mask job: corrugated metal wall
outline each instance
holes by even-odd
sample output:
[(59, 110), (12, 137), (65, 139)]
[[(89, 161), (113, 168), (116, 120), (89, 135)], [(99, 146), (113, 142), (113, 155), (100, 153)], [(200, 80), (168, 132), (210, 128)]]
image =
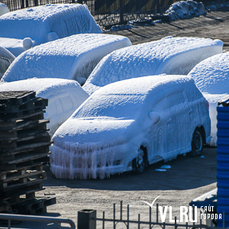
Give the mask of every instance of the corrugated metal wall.
[(223, 220), (221, 219), (218, 220), (218, 227), (229, 227), (229, 107), (219, 107), (218, 105), (217, 109), (218, 113), (217, 120), (218, 118), (217, 129), (218, 127), (217, 136), (217, 188), (218, 186), (217, 196), (218, 200), (217, 201), (217, 213), (221, 214), (225, 213), (225, 225), (223, 225)]

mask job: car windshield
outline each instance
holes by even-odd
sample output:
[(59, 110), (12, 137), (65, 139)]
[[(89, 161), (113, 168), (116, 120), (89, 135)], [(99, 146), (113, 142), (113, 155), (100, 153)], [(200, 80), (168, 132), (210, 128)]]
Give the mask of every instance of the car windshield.
[(99, 117), (104, 116), (116, 118), (129, 119), (135, 119), (136, 115), (142, 110), (142, 106), (145, 98), (145, 94), (117, 94), (119, 95), (113, 94), (105, 94), (95, 98), (89, 98), (85, 104), (74, 115), (74, 117), (80, 118), (87, 117)]

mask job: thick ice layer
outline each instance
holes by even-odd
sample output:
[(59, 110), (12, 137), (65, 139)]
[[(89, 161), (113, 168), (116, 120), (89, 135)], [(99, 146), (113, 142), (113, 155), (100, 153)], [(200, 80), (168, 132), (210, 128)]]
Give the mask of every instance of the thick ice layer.
[(216, 146), (217, 142), (217, 130), (216, 126), (217, 122), (217, 111), (216, 113), (217, 102), (224, 97), (229, 94), (228, 85), (229, 87), (229, 52), (226, 53), (220, 54), (211, 57), (201, 62), (192, 69), (189, 74), (194, 80), (196, 84), (199, 89), (205, 96), (209, 103), (211, 123), (211, 133), (212, 139), (209, 145)]
[(220, 53), (222, 53), (223, 42), (219, 40), (205, 39), (204, 38), (180, 37), (175, 38), (171, 37), (167, 37), (160, 40), (124, 48), (113, 52), (102, 59), (93, 71), (83, 87), (85, 91), (91, 94), (100, 87), (116, 81), (150, 75), (157, 75), (162, 73), (171, 74), (187, 74), (196, 64), (210, 56)]
[(110, 84), (99, 89), (84, 102), (67, 121), (62, 124), (55, 133), (53, 137), (54, 142), (51, 148), (51, 169), (56, 178), (73, 179), (79, 178), (83, 179), (100, 177), (101, 178), (108, 177), (112, 174), (117, 173), (121, 173), (132, 167), (132, 160), (138, 156), (140, 147), (144, 146), (147, 150), (148, 159), (150, 164), (161, 159), (168, 160), (174, 158), (179, 154), (189, 152), (191, 148), (192, 135), (196, 127), (203, 126), (206, 132), (206, 142), (210, 137), (210, 122), (207, 105), (207, 102), (195, 85), (193, 80), (186, 76), (161, 75), (157, 76), (150, 76), (126, 80)]
[[(90, 13), (86, 5), (76, 4), (48, 4), (48, 5), (23, 9), (15, 11), (5, 14), (0, 17), (0, 37), (21, 39), (21, 42), (25, 37), (30, 37), (33, 41), (33, 45), (36, 45), (50, 41), (54, 39), (70, 36), (74, 34), (83, 33), (101, 33), (101, 30)], [(14, 55), (13, 49), (10, 50)], [(0, 46), (3, 46), (0, 40)]]
[(0, 47), (0, 79), (1, 79), (3, 75), (11, 63), (14, 61), (15, 57), (15, 56), (6, 49), (2, 47)]
[(167, 15), (169, 15), (171, 20), (176, 20), (181, 19), (190, 18), (206, 14), (206, 11), (204, 6), (202, 2), (198, 2), (191, 0), (187, 0), (189, 1), (181, 1), (173, 3), (166, 12)]
[(209, 103), (209, 114), (211, 121), (211, 141), (208, 143), (212, 146), (217, 146), (217, 111), (218, 101), (222, 99), (227, 96), (229, 95), (227, 94), (210, 94), (203, 92), (204, 97), (206, 98)]
[(69, 118), (72, 113), (88, 98), (88, 95), (81, 87), (77, 82), (72, 80), (58, 79), (37, 79), (32, 79), (24, 80), (7, 83), (0, 83), (0, 91), (11, 91), (30, 90), (35, 91), (37, 97), (48, 98), (48, 107), (46, 108), (45, 119), (49, 119), (51, 123), (47, 124), (50, 131), (51, 136), (55, 131), (65, 120)]
[(99, 34), (79, 34), (68, 37), (43, 44), (28, 50), (18, 57), (5, 74), (2, 80), (8, 82), (25, 79), (36, 77), (39, 78), (57, 78), (74, 79), (81, 83), (84, 83), (93, 69), (104, 56), (117, 49), (132, 45), (129, 39), (122, 36)]

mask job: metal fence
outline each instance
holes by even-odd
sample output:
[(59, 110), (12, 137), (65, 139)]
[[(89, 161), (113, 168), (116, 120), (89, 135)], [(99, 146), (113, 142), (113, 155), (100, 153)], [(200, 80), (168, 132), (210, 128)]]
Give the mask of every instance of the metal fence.
[[(1, 2), (8, 6), (11, 11), (23, 8), (36, 6), (48, 4), (67, 3), (80, 3), (88, 5), (89, 10), (94, 17), (98, 24), (103, 27), (110, 27), (110, 25), (121, 24), (125, 24), (127, 21), (142, 18), (149, 17), (156, 14), (163, 14), (169, 7), (173, 3), (177, 1), (182, 1), (180, 0), (1, 0)], [(216, 3), (224, 2), (226, 0), (195, 0), (199, 2), (201, 1), (205, 4), (210, 4), (211, 2)]]
[[(156, 205), (156, 211), (154, 217), (152, 214), (152, 208), (150, 205), (149, 209), (148, 220), (141, 220), (141, 216), (139, 213), (136, 220), (130, 219), (130, 208), (128, 204), (126, 210), (123, 210), (123, 205), (121, 200), (120, 204), (119, 213), (117, 214), (116, 204), (113, 204), (113, 216), (107, 216), (103, 210), (102, 217), (96, 217), (97, 213), (96, 210), (83, 210), (78, 212), (78, 229), (90, 229), (103, 228), (101, 229), (112, 228), (114, 229), (119, 228), (127, 228), (125, 229), (134, 228), (147, 228), (151, 229), (153, 228), (168, 229), (166, 228), (173, 229), (179, 229), (177, 228), (186, 229), (216, 229), (216, 221), (212, 220), (212, 215), (214, 216), (218, 213), (212, 212), (207, 212), (203, 213), (202, 211), (197, 212), (197, 207), (190, 206), (191, 212), (187, 213), (190, 218), (190, 214), (191, 216), (190, 221), (186, 221), (183, 223), (178, 221), (177, 217), (174, 217), (173, 222), (162, 221), (159, 215), (159, 204)], [(222, 216), (223, 222), (223, 227), (217, 229), (225, 229), (225, 215), (223, 212)], [(101, 224), (98, 225), (99, 221)]]

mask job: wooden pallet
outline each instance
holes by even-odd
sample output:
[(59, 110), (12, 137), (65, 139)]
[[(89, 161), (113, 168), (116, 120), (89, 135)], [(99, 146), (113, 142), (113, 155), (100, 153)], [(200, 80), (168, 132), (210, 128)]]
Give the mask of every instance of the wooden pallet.
[(22, 200), (18, 203), (12, 205), (12, 209), (17, 209), (18, 213), (23, 214), (35, 214), (42, 213), (46, 212), (46, 207), (48, 206), (56, 203), (56, 197), (48, 197), (44, 198), (40, 198), (26, 199), (24, 201)]
[(44, 189), (42, 183), (45, 178), (46, 180), (46, 175), (42, 165), (49, 162), (49, 147), (51, 143), (47, 127), (48, 120), (44, 120), (44, 110), (48, 103), (48, 99), (38, 98), (35, 96), (35, 92), (27, 91), (19, 92), (0, 92), (0, 174), (0, 204), (5, 202), (9, 203), (10, 207), (15, 208), (20, 213), (36, 213), (46, 211), (46, 206), (55, 203), (55, 198), (47, 199), (37, 199), (35, 193)]
[(29, 101), (32, 99), (34, 99), (36, 94), (34, 91), (5, 91), (0, 93), (0, 104), (15, 104), (20, 105)]

